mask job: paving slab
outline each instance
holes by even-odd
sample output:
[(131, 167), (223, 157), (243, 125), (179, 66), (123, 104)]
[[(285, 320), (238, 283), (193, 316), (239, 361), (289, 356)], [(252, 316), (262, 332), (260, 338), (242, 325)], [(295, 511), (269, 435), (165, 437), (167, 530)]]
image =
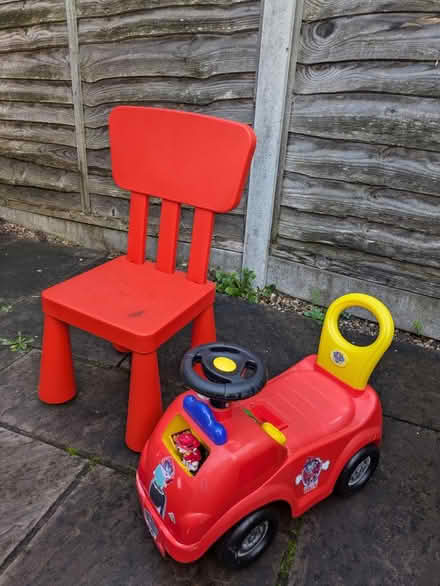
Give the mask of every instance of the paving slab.
[(38, 295), (45, 288), (79, 272), (91, 267), (94, 263), (98, 263), (104, 260), (102, 252), (76, 247), (56, 246), (43, 242), (24, 240), (13, 240), (0, 247), (0, 272), (2, 279), (0, 290), (0, 301), (13, 302), (22, 297), (34, 294)]
[(384, 429), (384, 439), (379, 469), (364, 490), (349, 499), (342, 499), (332, 496), (304, 515), (295, 561), (290, 575), (289, 586), (344, 586), (348, 584), (355, 586), (438, 586), (440, 573), (440, 538), (439, 497), (440, 435), (436, 432), (386, 418)]
[(5, 368), (11, 364), (16, 360), (23, 356), (23, 354), (18, 352), (12, 352), (8, 347), (4, 346), (0, 346), (0, 381), (1, 379), (1, 371)]
[(0, 585), (8, 586), (61, 584), (65, 586), (91, 585), (96, 586), (151, 586), (168, 586), (175, 583), (185, 586), (210, 586), (224, 584), (231, 586), (273, 586), (287, 542), (286, 532), (280, 532), (268, 553), (250, 568), (237, 572), (226, 571), (218, 566), (211, 552), (194, 564), (179, 564), (168, 558), (163, 561), (147, 531), (138, 504), (133, 478), (96, 465), (81, 481), (0, 578)]
[[(33, 338), (32, 345), (34, 347), (41, 348), (44, 316), (41, 309), (41, 304), (40, 295), (36, 295), (35, 297), (22, 300), (14, 304), (11, 310), (6, 313), (0, 314), (0, 337), (15, 338), (18, 332)], [(112, 345), (107, 341), (92, 335), (84, 331), (72, 327), (70, 330), (73, 356), (100, 363), (107, 365), (117, 365), (122, 359), (122, 355), (114, 349)]]
[(381, 361), (371, 377), (371, 383), (379, 393), (385, 414), (419, 425), (425, 426), (440, 432), (440, 356), (438, 352), (427, 350), (406, 343), (392, 344), (392, 346)]
[(76, 373), (78, 392), (76, 398), (69, 402), (61, 405), (47, 405), (38, 400), (37, 392), (41, 352), (34, 350), (0, 373), (0, 383), (2, 387), (2, 400), (0, 404), (0, 422), (32, 435), (53, 444), (78, 450), (86, 454), (97, 456), (115, 466), (130, 467), (134, 468), (137, 464), (138, 456), (126, 448), (124, 441), (128, 394), (128, 373), (120, 369), (103, 368), (76, 361)]
[(23, 436), (0, 427), (0, 444), (1, 448), (0, 473), (0, 567), (26, 537), (32, 531), (58, 499), (74, 480), (85, 466), (84, 462), (77, 458), (73, 458), (64, 452), (28, 437)]

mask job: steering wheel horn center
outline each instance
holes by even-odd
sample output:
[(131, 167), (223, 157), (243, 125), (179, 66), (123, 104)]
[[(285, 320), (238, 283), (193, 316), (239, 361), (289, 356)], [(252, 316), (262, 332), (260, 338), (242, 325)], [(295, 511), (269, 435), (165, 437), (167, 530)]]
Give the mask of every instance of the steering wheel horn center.
[(229, 373), (233, 372), (237, 370), (237, 363), (232, 359), (225, 356), (219, 356), (213, 359), (213, 364), (216, 369), (221, 372), (225, 372)]

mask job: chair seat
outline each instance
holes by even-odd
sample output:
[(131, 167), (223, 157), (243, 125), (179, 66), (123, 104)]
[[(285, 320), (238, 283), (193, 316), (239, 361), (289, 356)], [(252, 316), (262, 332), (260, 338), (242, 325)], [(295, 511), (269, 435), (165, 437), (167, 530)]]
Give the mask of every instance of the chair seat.
[(164, 342), (182, 328), (213, 303), (215, 295), (215, 285), (211, 281), (201, 285), (188, 280), (186, 273), (178, 271), (170, 274), (158, 271), (153, 263), (136, 264), (129, 261), (126, 256), (122, 256), (43, 291), (42, 296), (43, 311), (59, 320), (87, 331), (133, 351), (141, 353), (149, 353), (154, 351)]

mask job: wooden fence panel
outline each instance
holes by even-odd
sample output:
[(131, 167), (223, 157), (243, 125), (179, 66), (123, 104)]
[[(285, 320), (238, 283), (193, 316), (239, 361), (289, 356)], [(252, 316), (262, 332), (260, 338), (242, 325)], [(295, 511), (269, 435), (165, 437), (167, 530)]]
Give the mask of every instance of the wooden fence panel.
[[(386, 14), (379, 13), (330, 19), (303, 25), (299, 56), (299, 61), (306, 64), (329, 62), (380, 59), (402, 59), (416, 61), (436, 61), (440, 54), (440, 14), (396, 13)], [(396, 11), (401, 3), (396, 0)]]
[[(292, 93), (289, 97), (291, 106), (278, 210), (271, 253), (274, 257), (299, 264), (306, 268), (329, 271), (347, 279), (353, 278), (440, 299), (440, 88), (440, 8), (434, 0), (409, 1), (403, 0), (306, 0), (299, 53)], [(317, 275), (307, 270), (304, 275)]]
[[(110, 218), (119, 217), (121, 222), (126, 221), (127, 193), (115, 186), (111, 177), (108, 137), (108, 115), (118, 103), (182, 109), (241, 121), (249, 124), (253, 122), (260, 3), (256, 1), (226, 0), (175, 0), (145, 2), (140, 9), (138, 2), (93, 2), (81, 0), (78, 4), (78, 27), (80, 46), (80, 59), (87, 152), (88, 176), (93, 214)], [(238, 209), (216, 221), (213, 243), (215, 247), (241, 252), (244, 232), (243, 203)], [(149, 229), (150, 235), (155, 235), (154, 206)], [(179, 237), (182, 242), (190, 241), (185, 229)]]
[(342, 93), (343, 94), (325, 95), (297, 96), (294, 100), (291, 115), (289, 130), (299, 133), (326, 138), (331, 138), (429, 150), (440, 151), (440, 101), (435, 98), (426, 98), (390, 95), (385, 97), (380, 94), (374, 95), (370, 94)]
[(412, 96), (440, 97), (440, 67), (436, 61), (427, 62), (391, 61), (355, 61), (309, 65), (299, 64), (296, 71), (295, 88), (296, 94), (320, 94), (350, 92), (373, 92), (389, 94), (400, 94)]
[(400, 11), (411, 12), (438, 12), (438, 7), (437, 0), (401, 0), (398, 2), (395, 0), (307, 0), (305, 4), (304, 17), (304, 21), (310, 21), (327, 19), (333, 17), (360, 14), (394, 12)]
[[(108, 135), (108, 115), (118, 103), (183, 109), (253, 123), (260, 9), (260, 0), (144, 0), (78, 0), (72, 5), (60, 0), (0, 0), (0, 173), (0, 202), (13, 208), (116, 230), (126, 230), (128, 218), (128, 194), (115, 185), (111, 176)], [(245, 196), (239, 208), (217, 219), (213, 246), (236, 253), (243, 250)], [(185, 209), (181, 241), (188, 242), (192, 222), (190, 212)], [(150, 233), (156, 236), (160, 207), (156, 204), (152, 207)], [(76, 147), (85, 139), (86, 153)], [(77, 57), (80, 80), (75, 79), (76, 63)]]
[(64, 3), (59, 0), (33, 0), (26, 2), (1, 2), (0, 7), (0, 50), (1, 56), (0, 81), (0, 198), (5, 205), (19, 209), (28, 207), (37, 213), (43, 208), (51, 209), (55, 215), (57, 209), (78, 210), (80, 203), (79, 191), (80, 183), (78, 168), (68, 53), (68, 39)]

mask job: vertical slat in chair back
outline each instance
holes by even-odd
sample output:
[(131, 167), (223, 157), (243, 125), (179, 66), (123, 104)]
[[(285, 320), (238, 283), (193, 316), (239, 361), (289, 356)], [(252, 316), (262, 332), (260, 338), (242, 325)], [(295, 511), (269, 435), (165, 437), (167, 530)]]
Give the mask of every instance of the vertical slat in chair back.
[(187, 276), (189, 280), (199, 283), (205, 283), (207, 275), (212, 237), (214, 225), (214, 213), (208, 210), (196, 208), (194, 214), (192, 237), (188, 270)]
[(127, 256), (130, 261), (137, 264), (143, 264), (145, 259), (146, 237), (148, 218), (148, 214), (149, 196), (140, 193), (132, 192), (130, 203), (129, 226), (127, 252)]
[(157, 269), (171, 274), (175, 269), (179, 228), (181, 207), (180, 204), (163, 199), (161, 212), (159, 238), (156, 262)]

